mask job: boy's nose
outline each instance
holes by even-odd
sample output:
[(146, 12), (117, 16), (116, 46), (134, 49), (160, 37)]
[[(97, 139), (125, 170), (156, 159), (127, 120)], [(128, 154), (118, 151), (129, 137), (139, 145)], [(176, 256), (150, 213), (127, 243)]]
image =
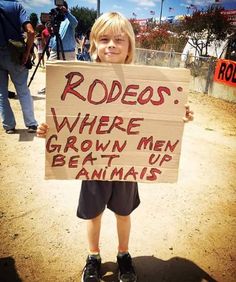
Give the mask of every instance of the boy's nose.
[(110, 48), (114, 48), (115, 46), (115, 44), (113, 40), (110, 40), (108, 44), (109, 49)]

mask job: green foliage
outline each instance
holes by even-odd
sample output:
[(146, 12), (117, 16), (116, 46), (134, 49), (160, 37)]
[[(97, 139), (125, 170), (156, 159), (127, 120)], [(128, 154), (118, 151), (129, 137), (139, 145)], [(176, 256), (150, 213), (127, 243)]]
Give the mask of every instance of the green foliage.
[[(182, 53), (183, 50), (187, 42), (187, 41), (186, 37), (179, 35), (175, 33), (171, 34), (170, 36), (167, 44), (176, 52)], [(166, 50), (167, 51), (171, 50), (170, 49), (170, 48)]]
[(76, 17), (78, 21), (78, 25), (76, 29), (76, 33), (77, 35), (86, 34), (90, 31), (92, 26), (95, 21), (97, 16), (97, 12), (93, 9), (91, 9), (83, 7), (78, 7), (78, 5), (76, 6), (71, 8), (70, 10), (72, 14)]
[(29, 19), (30, 19), (30, 23), (31, 23), (34, 29), (36, 29), (36, 27), (39, 21), (38, 17), (36, 13), (31, 13)]

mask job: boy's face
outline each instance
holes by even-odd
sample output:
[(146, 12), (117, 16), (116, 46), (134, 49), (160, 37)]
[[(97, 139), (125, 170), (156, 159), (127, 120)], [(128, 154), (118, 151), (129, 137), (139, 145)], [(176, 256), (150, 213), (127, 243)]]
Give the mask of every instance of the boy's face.
[(97, 54), (101, 62), (108, 63), (125, 63), (128, 54), (129, 46), (129, 39), (127, 34), (123, 32), (119, 33), (120, 34), (115, 34), (110, 30), (111, 31), (107, 31), (98, 38), (97, 45)]

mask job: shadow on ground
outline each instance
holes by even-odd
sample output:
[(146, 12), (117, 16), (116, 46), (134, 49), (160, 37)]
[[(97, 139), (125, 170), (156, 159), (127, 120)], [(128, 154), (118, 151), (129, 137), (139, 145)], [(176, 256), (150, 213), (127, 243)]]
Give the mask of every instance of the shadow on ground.
[(29, 133), (27, 129), (16, 129), (16, 132), (13, 134), (18, 134), (19, 136), (19, 142), (32, 141), (34, 140), (34, 137), (36, 137), (36, 133)]
[[(133, 261), (138, 277), (138, 282), (203, 282), (201, 281), (210, 282), (218, 282), (192, 261), (183, 258), (177, 257), (172, 258), (166, 261), (157, 258), (153, 256), (143, 256), (141, 257), (134, 257)], [(117, 276), (118, 276), (117, 264), (113, 262), (107, 262), (102, 265), (102, 281), (109, 282), (118, 282)]]
[(22, 281), (19, 276), (16, 270), (15, 265), (15, 260), (11, 257), (6, 257), (4, 258), (0, 258), (0, 281), (5, 282), (22, 282)]

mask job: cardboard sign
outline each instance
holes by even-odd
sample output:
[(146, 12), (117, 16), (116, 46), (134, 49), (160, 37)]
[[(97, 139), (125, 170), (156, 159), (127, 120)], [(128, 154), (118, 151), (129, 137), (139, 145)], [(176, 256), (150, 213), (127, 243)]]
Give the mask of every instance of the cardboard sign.
[(52, 62), (47, 65), (46, 76), (46, 121), (49, 126), (49, 130), (46, 140), (46, 179), (70, 179), (151, 182), (177, 182), (178, 168), (181, 149), (181, 145), (184, 123), (182, 118), (185, 114), (185, 105), (187, 101), (187, 94), (190, 75), (188, 69), (176, 69), (137, 65), (107, 64), (83, 62)]
[(214, 81), (225, 84), (231, 86), (236, 86), (236, 62), (229, 60), (227, 60), (219, 59), (217, 62), (215, 71), (214, 76)]

